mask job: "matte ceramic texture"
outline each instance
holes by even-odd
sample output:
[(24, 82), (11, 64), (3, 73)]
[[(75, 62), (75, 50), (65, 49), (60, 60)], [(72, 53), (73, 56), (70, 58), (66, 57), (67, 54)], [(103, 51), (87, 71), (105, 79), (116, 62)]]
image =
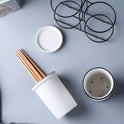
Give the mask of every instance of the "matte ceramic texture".
[(65, 115), (69, 112), (74, 108), (78, 105), (77, 104), (76, 102), (68, 91), (60, 80), (56, 74), (56, 72), (53, 72), (47, 76), (43, 79), (37, 84), (33, 87), (33, 89), (44, 103), (57, 119), (59, 119)]
[(62, 44), (63, 39), (62, 34), (59, 29), (55, 28), (57, 27), (50, 26), (46, 26), (42, 28), (37, 32), (35, 40), (36, 40), (36, 45), (37, 43), (38, 48), (40, 48), (40, 50), (46, 53), (49, 53), (57, 51), (61, 46)]
[(84, 91), (85, 89), (86, 94), (95, 100), (101, 101), (106, 99), (111, 93), (113, 89), (114, 83), (112, 75), (105, 69), (101, 68), (95, 68), (93, 69), (92, 69), (86, 73), (86, 74), (83, 81)]

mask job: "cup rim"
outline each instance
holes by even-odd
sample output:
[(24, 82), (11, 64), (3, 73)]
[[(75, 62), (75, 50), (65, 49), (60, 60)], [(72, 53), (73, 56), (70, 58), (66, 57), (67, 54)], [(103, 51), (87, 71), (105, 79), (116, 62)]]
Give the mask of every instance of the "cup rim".
[[(102, 67), (96, 67), (92, 68), (86, 72), (83, 78), (82, 85), (84, 91), (87, 96), (96, 101), (102, 101), (107, 99), (111, 94), (114, 88), (114, 79), (112, 73), (106, 69)], [(112, 86), (110, 90), (107, 94), (100, 98), (94, 97), (88, 94), (85, 89), (84, 84), (84, 82), (86, 75), (91, 71), (95, 69), (101, 69), (107, 71), (110, 75), (111, 76), (113, 85)]]
[(56, 72), (54, 71), (49, 74), (44, 78), (35, 85), (32, 89), (34, 91), (40, 86), (46, 82), (44, 81), (46, 81), (51, 78), (55, 76), (57, 76)]

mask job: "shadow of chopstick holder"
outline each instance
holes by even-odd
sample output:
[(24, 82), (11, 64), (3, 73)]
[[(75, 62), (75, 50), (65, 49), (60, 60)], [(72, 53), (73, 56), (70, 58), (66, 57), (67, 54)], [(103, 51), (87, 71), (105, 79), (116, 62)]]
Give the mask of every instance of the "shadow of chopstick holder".
[(76, 101), (78, 105), (77, 106), (77, 107), (73, 109), (73, 110), (66, 114), (66, 117), (69, 118), (78, 118), (86, 116), (88, 113), (88, 108), (85, 103), (86, 102), (82, 102), (82, 99), (79, 98), (79, 95), (76, 90), (73, 89), (75, 89), (74, 86), (75, 88), (74, 84), (73, 86), (74, 82), (73, 83), (71, 79), (71, 83), (69, 79), (69, 78), (64, 75), (64, 76), (61, 75), (59, 76), (61, 80), (65, 86), (69, 91), (73, 97)]

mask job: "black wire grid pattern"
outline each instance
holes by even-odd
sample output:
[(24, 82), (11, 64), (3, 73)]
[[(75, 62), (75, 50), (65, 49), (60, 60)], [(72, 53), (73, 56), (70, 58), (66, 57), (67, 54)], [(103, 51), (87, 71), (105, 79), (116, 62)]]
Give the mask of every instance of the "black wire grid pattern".
[[(53, 0), (50, 0), (50, 4), (52, 9), (54, 13), (54, 18), (57, 24), (63, 28), (67, 29), (71, 29), (74, 28), (79, 30), (85, 33), (89, 39), (95, 42), (100, 43), (107, 41), (111, 38), (114, 32), (114, 27), (116, 20), (116, 13), (113, 7), (109, 4), (105, 2), (100, 1), (96, 2), (91, 2), (87, 0), (81, 0), (80, 3), (80, 4), (74, 1), (70, 0), (63, 1), (59, 3), (59, 4), (54, 7), (53, 2)], [(113, 13), (113, 18), (112, 18), (106, 14), (100, 13), (91, 14), (91, 12), (89, 12), (89, 9), (95, 7), (95, 5), (99, 5), (97, 4), (102, 4), (102, 6), (107, 6), (110, 10), (111, 8), (112, 15)], [(95, 20), (99, 21), (104, 24), (107, 24), (108, 27), (105, 29), (101, 30), (97, 30), (91, 27), (90, 24), (92, 21), (92, 19), (97, 19)], [(58, 13), (58, 9), (60, 9), (60, 6), (65, 6), (69, 8), (70, 10), (74, 10), (75, 12), (75, 13), (68, 15), (64, 15), (59, 12)], [(73, 18), (72, 17), (78, 20), (77, 23), (73, 24), (73, 25), (62, 20), (64, 20), (68, 19)], [(106, 35), (106, 37), (102, 37), (105, 35)], [(99, 35), (102, 34), (102, 36)], [(73, 3), (73, 7), (72, 5)], [(96, 24), (95, 26), (97, 26)]]

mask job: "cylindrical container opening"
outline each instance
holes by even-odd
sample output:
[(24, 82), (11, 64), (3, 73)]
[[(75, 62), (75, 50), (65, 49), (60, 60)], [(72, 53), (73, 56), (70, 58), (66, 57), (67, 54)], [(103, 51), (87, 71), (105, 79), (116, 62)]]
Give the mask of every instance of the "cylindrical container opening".
[(105, 69), (101, 68), (95, 68), (93, 69), (92, 69), (85, 74), (83, 84), (84, 89), (87, 95), (92, 98), (98, 101), (101, 101), (109, 97), (113, 89), (114, 83), (112, 75)]

